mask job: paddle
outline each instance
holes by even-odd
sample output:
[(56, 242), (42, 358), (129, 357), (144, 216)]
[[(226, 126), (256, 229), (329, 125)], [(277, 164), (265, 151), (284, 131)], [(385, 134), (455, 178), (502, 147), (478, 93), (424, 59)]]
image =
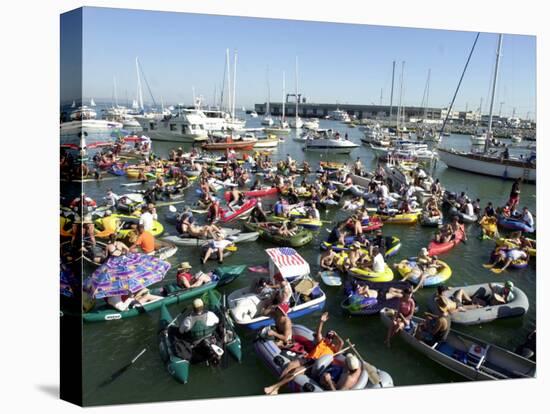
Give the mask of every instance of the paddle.
[(354, 344), (351, 343), (349, 339), (346, 340), (346, 341), (351, 349), (353, 350), (356, 355), (361, 361), (364, 365), (366, 369), (370, 381), (374, 384), (379, 384), (382, 388), (382, 384), (378, 372), (377, 368), (370, 364), (365, 361), (360, 354), (356, 349)]
[(503, 269), (501, 268), (492, 268), (490, 269), (493, 273), (498, 274), (499, 274), (503, 272)]
[(147, 348), (145, 348), (137, 355), (126, 365), (121, 368), (111, 375), (111, 377), (100, 384), (99, 387), (103, 387), (112, 383), (134, 364), (142, 355), (146, 352)]

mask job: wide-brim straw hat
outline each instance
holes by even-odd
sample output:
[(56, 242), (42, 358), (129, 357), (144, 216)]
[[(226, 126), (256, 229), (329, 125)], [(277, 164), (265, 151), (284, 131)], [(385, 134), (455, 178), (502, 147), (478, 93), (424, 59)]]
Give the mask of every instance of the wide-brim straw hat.
[(192, 267), (189, 262), (182, 262), (178, 268), (179, 269), (191, 269)]

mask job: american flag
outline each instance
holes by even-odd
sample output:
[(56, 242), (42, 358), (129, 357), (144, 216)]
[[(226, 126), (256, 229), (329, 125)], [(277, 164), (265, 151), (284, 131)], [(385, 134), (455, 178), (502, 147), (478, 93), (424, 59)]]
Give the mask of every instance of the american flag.
[(266, 252), (277, 267), (281, 268), (291, 266), (299, 266), (307, 263), (293, 248), (283, 247), (281, 248), (275, 248), (267, 249)]

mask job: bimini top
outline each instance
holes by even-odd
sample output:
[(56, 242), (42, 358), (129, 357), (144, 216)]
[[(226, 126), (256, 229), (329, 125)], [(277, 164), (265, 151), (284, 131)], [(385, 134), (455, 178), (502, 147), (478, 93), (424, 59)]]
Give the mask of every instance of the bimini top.
[(272, 277), (279, 272), (286, 279), (292, 279), (306, 275), (309, 275), (310, 271), (309, 263), (300, 255), (296, 251), (295, 249), (287, 247), (282, 247), (276, 248), (265, 249), (269, 257), (269, 272)]

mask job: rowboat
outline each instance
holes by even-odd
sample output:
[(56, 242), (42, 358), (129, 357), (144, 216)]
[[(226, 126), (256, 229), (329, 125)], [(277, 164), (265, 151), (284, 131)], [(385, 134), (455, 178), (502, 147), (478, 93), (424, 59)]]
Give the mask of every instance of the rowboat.
[[(459, 332), (451, 330), (445, 341), (430, 345), (416, 338), (410, 331), (402, 330), (399, 335), (407, 344), (434, 361), (469, 380), (489, 380), (519, 378), (533, 378), (536, 374), (536, 363), (495, 345)], [(392, 324), (394, 309), (384, 308), (380, 313), (382, 322), (388, 327)], [(413, 317), (413, 326), (417, 326), (425, 321), (421, 318)]]

